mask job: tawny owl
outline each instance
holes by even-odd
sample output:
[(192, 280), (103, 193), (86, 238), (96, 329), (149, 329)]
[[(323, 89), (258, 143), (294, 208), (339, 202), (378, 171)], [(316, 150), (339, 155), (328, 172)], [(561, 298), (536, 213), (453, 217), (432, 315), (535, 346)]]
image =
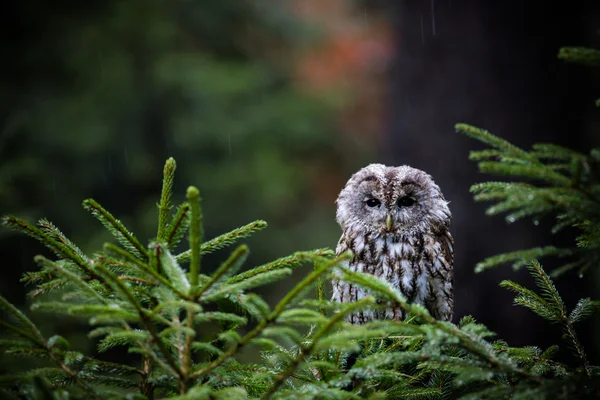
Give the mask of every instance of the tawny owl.
[[(440, 320), (449, 321), (453, 318), (454, 301), (453, 288), (453, 239), (449, 231), (451, 215), (447, 202), (429, 174), (408, 166), (391, 167), (380, 164), (372, 164), (354, 173), (338, 196), (336, 218), (343, 231), (336, 250), (337, 254), (349, 251), (353, 256), (345, 265), (351, 270), (375, 275), (387, 281), (402, 293), (410, 303), (418, 303), (427, 308), (431, 315)], [(398, 307), (391, 304), (388, 308), (362, 311), (348, 317), (350, 323), (359, 324), (376, 319), (403, 319), (405, 313)], [(369, 295), (363, 288), (333, 278), (333, 300), (339, 302), (355, 301)]]

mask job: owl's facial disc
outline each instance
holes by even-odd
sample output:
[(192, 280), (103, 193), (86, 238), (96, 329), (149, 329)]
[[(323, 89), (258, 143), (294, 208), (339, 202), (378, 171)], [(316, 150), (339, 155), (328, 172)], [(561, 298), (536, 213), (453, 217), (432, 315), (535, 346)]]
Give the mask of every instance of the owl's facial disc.
[(412, 234), (431, 230), (433, 226), (448, 226), (450, 218), (450, 212), (438, 186), (432, 181), (431, 177), (422, 171), (406, 166), (390, 167), (380, 164), (371, 164), (354, 174), (340, 193), (337, 200), (336, 220), (344, 230), (350, 229), (356, 232), (369, 232), (383, 235)]
[[(386, 196), (382, 196), (377, 190), (368, 190), (363, 198), (362, 204), (366, 215), (364, 219), (368, 226), (386, 233), (395, 233), (400, 229), (405, 228), (409, 225), (416, 208), (414, 206), (417, 201), (415, 197), (412, 193), (406, 193), (403, 191), (398, 194)], [(381, 196), (382, 200), (376, 197)]]

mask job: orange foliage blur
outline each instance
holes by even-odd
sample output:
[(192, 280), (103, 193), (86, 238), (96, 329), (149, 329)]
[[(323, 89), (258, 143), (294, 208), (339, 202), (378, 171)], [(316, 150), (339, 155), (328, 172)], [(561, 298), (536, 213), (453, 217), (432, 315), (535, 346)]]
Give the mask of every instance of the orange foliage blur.
[(302, 87), (317, 93), (339, 90), (347, 94), (349, 102), (343, 109), (339, 118), (340, 128), (349, 139), (363, 141), (367, 135), (370, 143), (378, 142), (384, 123), (384, 107), (387, 90), (387, 69), (393, 55), (394, 47), (392, 26), (383, 16), (365, 9), (359, 9), (352, 0), (294, 0), (290, 2), (293, 11), (301, 18), (310, 23), (315, 23), (323, 32), (323, 37), (313, 46), (304, 50), (297, 61), (297, 80)]

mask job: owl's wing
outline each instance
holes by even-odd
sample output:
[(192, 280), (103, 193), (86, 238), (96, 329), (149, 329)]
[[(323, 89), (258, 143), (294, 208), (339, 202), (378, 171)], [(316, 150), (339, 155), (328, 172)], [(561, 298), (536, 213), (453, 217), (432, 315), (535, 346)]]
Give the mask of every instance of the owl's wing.
[(453, 269), (454, 249), (454, 240), (450, 232), (447, 230), (438, 235), (438, 241), (440, 244), (442, 252), (442, 256), (449, 269), (449, 271), (451, 274)]
[(438, 319), (448, 321), (452, 321), (454, 310), (454, 275), (453, 271), (454, 251), (454, 241), (450, 232), (446, 229), (436, 234), (436, 242), (439, 243), (441, 251), (438, 254), (437, 258), (434, 262), (434, 268), (436, 272), (433, 279), (433, 287), (432, 289), (435, 293), (435, 305), (432, 307), (434, 316)]
[[(345, 294), (344, 289), (345, 285), (341, 281), (337, 271), (334, 271), (332, 278), (332, 287), (333, 291), (332, 296), (332, 301), (339, 302), (343, 302)], [(342, 235), (339, 240), (336, 249), (336, 257), (347, 251), (349, 248), (344, 235)], [(348, 265), (348, 260), (341, 261), (341, 265), (346, 266)]]
[(336, 256), (338, 256), (345, 252), (349, 250), (349, 246), (346, 239), (345, 235), (343, 234), (340, 238), (337, 244), (336, 251)]

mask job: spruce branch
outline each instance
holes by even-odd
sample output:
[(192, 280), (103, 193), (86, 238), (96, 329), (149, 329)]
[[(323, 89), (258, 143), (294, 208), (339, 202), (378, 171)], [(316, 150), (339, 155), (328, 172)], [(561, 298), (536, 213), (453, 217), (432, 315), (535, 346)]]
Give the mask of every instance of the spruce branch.
[[(187, 190), (186, 196), (191, 210), (189, 236), (189, 244), (191, 253), (190, 270), (190, 278), (187, 292), (194, 301), (198, 298), (196, 293), (198, 282), (198, 276), (200, 272), (200, 245), (203, 239), (203, 230), (202, 211), (200, 205), (200, 196), (197, 188), (190, 186)], [(180, 395), (187, 393), (192, 365), (193, 335), (189, 334), (185, 334), (184, 344), (180, 351), (180, 357), (182, 360), (182, 364), (180, 380)], [(186, 311), (186, 323), (188, 331), (195, 333), (194, 328), (194, 310), (190, 306)], [(175, 257), (169, 258), (173, 265), (178, 265)]]
[(515, 299), (515, 303), (527, 307), (545, 319), (555, 323), (561, 324), (564, 333), (575, 353), (580, 360), (587, 376), (591, 376), (591, 369), (587, 357), (574, 329), (574, 324), (589, 316), (598, 308), (600, 308), (600, 302), (590, 300), (589, 298), (581, 299), (569, 316), (565, 305), (552, 280), (543, 269), (540, 263), (536, 260), (532, 260), (527, 266), (528, 271), (543, 294), (540, 295), (513, 282), (509, 281), (502, 281), (501, 286), (509, 289), (519, 294)]
[(176, 170), (176, 161), (171, 157), (165, 163), (163, 171), (163, 181), (160, 202), (158, 205), (159, 212), (158, 217), (158, 225), (157, 240), (163, 242), (169, 243), (167, 230), (168, 218), (171, 207), (171, 201), (175, 170)]
[(39, 330), (32, 321), (28, 318), (19, 310), (9, 302), (2, 296), (0, 296), (0, 310), (5, 311), (18, 325), (13, 325), (0, 319), (0, 323), (4, 326), (10, 329), (39, 346), (45, 343), (43, 336)]
[(553, 303), (549, 303), (547, 299), (528, 289), (514, 282), (507, 280), (501, 282), (500, 286), (514, 292), (519, 296), (515, 296), (514, 303), (527, 308), (545, 319), (556, 323), (561, 321), (561, 313), (559, 308), (558, 310)]
[(175, 360), (161, 338), (159, 336), (149, 316), (138, 301), (134, 295), (119, 278), (103, 265), (99, 265), (98, 268), (108, 279), (114, 286), (128, 301), (135, 309), (139, 316), (141, 321), (150, 334), (152, 338), (153, 343), (156, 344), (160, 352), (168, 364), (168, 368), (166, 368), (173, 376), (181, 378), (182, 376), (181, 372)]
[[(207, 241), (201, 244), (199, 250), (200, 254), (206, 254), (211, 253), (230, 245), (241, 239), (245, 238), (256, 232), (265, 229), (267, 226), (267, 222), (260, 220), (258, 220), (253, 222)], [(191, 254), (191, 249), (186, 251), (185, 251), (176, 256), (177, 261), (181, 263), (190, 260)]]
[(125, 226), (93, 199), (88, 199), (83, 202), (84, 209), (88, 211), (101, 222), (104, 227), (131, 253), (141, 260), (148, 260), (148, 255), (147, 250), (141, 244), (133, 234), (129, 232)]
[(551, 143), (537, 143), (532, 145), (532, 149), (534, 150), (531, 154), (535, 156), (538, 160), (539, 159), (562, 160), (569, 161), (573, 159), (580, 160), (585, 159), (585, 155), (569, 148)]
[(103, 297), (79, 276), (63, 268), (56, 263), (40, 255), (39, 255), (34, 258), (34, 261), (39, 265), (46, 268), (51, 268), (56, 274), (61, 276), (69, 281), (81, 289), (83, 293), (87, 293), (93, 298), (99, 301), (104, 301)]
[(538, 165), (513, 165), (502, 162), (490, 161), (483, 161), (479, 163), (479, 169), (481, 172), (495, 175), (517, 177), (522, 177), (542, 181), (559, 186), (569, 187), (571, 184), (571, 179), (549, 168), (543, 168)]
[[(136, 267), (140, 271), (149, 275), (171, 290), (173, 292), (180, 298), (186, 298), (187, 294), (181, 291), (177, 288), (167, 279), (147, 264), (120, 247), (110, 243), (106, 243), (103, 248), (108, 254), (112, 254), (123, 259), (127, 262), (126, 266)], [(97, 261), (103, 265), (109, 265), (115, 263), (119, 264), (119, 261), (105, 256), (100, 256)]]
[(475, 269), (476, 274), (503, 264), (512, 263), (513, 270), (517, 270), (528, 264), (530, 259), (538, 259), (550, 256), (565, 257), (571, 255), (573, 251), (570, 249), (562, 249), (551, 246), (545, 246), (505, 253), (489, 257), (476, 264)]
[[(105, 306), (109, 306), (109, 302), (79, 277), (76, 275), (60, 267), (55, 263), (41, 256), (37, 256), (35, 259), (38, 264), (48, 267), (50, 267), (58, 274), (63, 276), (73, 283), (82, 290), (82, 292), (90, 294), (91, 296)], [(79, 307), (71, 306), (71, 311), (77, 315), (79, 315), (88, 308), (93, 307), (90, 305)], [(95, 360), (93, 361), (100, 367), (107, 365), (111, 365), (113, 369), (118, 367), (121, 368), (128, 368), (127, 366), (112, 364)], [(142, 385), (143, 392), (148, 393), (152, 386), (152, 385), (147, 382), (148, 376), (145, 375), (143, 379), (144, 383)], [(132, 330), (124, 320), (120, 323), (126, 331), (133, 335)], [(143, 362), (145, 369), (151, 370), (152, 362), (146, 358)], [(144, 343), (138, 340), (137, 343), (140, 347), (145, 347)], [(168, 368), (161, 360), (159, 363)], [(92, 312), (92, 315), (96, 315), (98, 312)], [(118, 310), (110, 308), (116, 312)], [(152, 350), (148, 351), (152, 354)]]
[[(215, 284), (225, 276), (236, 272), (244, 263), (248, 255), (248, 247), (245, 245), (241, 245), (233, 252), (226, 261), (221, 264), (206, 283), (195, 292), (194, 295), (199, 298)], [(232, 284), (237, 282), (228, 282)]]
[(38, 221), (38, 225), (44, 233), (59, 242), (68, 249), (71, 254), (77, 255), (77, 260), (87, 260), (88, 258), (78, 246), (77, 246), (69, 239), (53, 224), (45, 218), (43, 218)]
[[(505, 214), (506, 221), (510, 223), (530, 216), (536, 226), (543, 217), (555, 215), (557, 220), (551, 232), (555, 233), (567, 227), (577, 228), (580, 232), (576, 240), (578, 248), (557, 249), (551, 246), (518, 251), (491, 257), (477, 264), (476, 268), (477, 272), (502, 264), (512, 262), (515, 269), (522, 267), (527, 261), (547, 256), (572, 257), (568, 263), (556, 269), (552, 275), (558, 276), (566, 271), (578, 268), (580, 273), (590, 266), (597, 265), (600, 258), (597, 251), (600, 246), (597, 232), (592, 228), (600, 223), (600, 170), (598, 162), (591, 153), (587, 155), (562, 146), (546, 143), (533, 144), (531, 151), (527, 152), (488, 132), (465, 124), (456, 124), (457, 131), (491, 146), (492, 148), (473, 153), (471, 159), (477, 162), (481, 172), (526, 180), (533, 180), (536, 184), (520, 182), (483, 182), (470, 187), (476, 201), (492, 201), (485, 214), (492, 215)], [(597, 54), (586, 50), (582, 54)]]
[(537, 381), (540, 378), (535, 377), (516, 367), (511, 363), (505, 360), (498, 358), (490, 345), (476, 338), (471, 334), (461, 330), (453, 324), (437, 320), (427, 312), (425, 308), (419, 305), (409, 304), (401, 293), (387, 282), (380, 279), (372, 275), (353, 271), (344, 267), (340, 267), (345, 281), (357, 284), (374, 292), (377, 297), (383, 297), (387, 300), (399, 305), (403, 310), (412, 315), (417, 316), (427, 324), (457, 339), (459, 343), (463, 348), (479, 358), (497, 370), (503, 372), (512, 373), (524, 378)]
[(8, 313), (19, 325), (13, 325), (0, 319), (0, 325), (4, 326), (23, 338), (29, 341), (38, 348), (43, 350), (50, 359), (56, 364), (78, 385), (90, 396), (94, 399), (101, 400), (90, 387), (56, 355), (51, 344), (46, 341), (41, 333), (34, 323), (19, 310), (10, 303), (2, 296), (0, 296), (0, 309)]
[(375, 303), (375, 299), (372, 297), (367, 297), (343, 306), (340, 311), (333, 316), (323, 325), (316, 332), (312, 337), (308, 344), (302, 345), (298, 354), (288, 366), (286, 370), (282, 372), (276, 377), (274, 382), (270, 389), (261, 397), (266, 400), (270, 399), (276, 392), (285, 380), (292, 376), (298, 367), (313, 351), (321, 338), (329, 333), (333, 327), (339, 323), (348, 314)]
[(169, 249), (172, 250), (178, 245), (180, 241), (183, 237), (186, 231), (189, 227), (190, 219), (190, 207), (189, 203), (185, 202), (177, 208), (177, 211), (172, 220), (169, 224), (167, 228), (166, 235), (166, 242), (169, 246)]
[(559, 313), (560, 317), (560, 321), (567, 336), (570, 340), (572, 345), (581, 361), (585, 371), (588, 376), (591, 376), (590, 366), (583, 348), (575, 332), (572, 319), (569, 318), (566, 308), (559, 294), (550, 277), (545, 272), (537, 260), (533, 260), (528, 267), (529, 271), (536, 281), (536, 283), (547, 299), (553, 302), (555, 308)]
[(559, 293), (550, 277), (545, 272), (537, 260), (532, 260), (527, 266), (527, 268), (534, 279), (537, 285), (542, 290), (542, 295), (545, 299), (557, 312), (561, 319), (566, 319), (566, 308)]
[(233, 344), (228, 350), (212, 362), (191, 374), (191, 377), (198, 377), (204, 375), (213, 370), (234, 355), (243, 347), (263, 332), (265, 328), (274, 322), (294, 299), (309, 287), (321, 276), (338, 264), (342, 260), (348, 257), (345, 256), (323, 263), (294, 287), (282, 300), (280, 300), (274, 309), (267, 318), (263, 319), (255, 328), (244, 336), (238, 341)]
[[(304, 291), (318, 280), (318, 278), (322, 276), (331, 269), (337, 266), (341, 262), (348, 259), (351, 255), (345, 254), (331, 260), (322, 261), (318, 267), (317, 267), (288, 293), (284, 297), (275, 307), (270, 319), (274, 320), (284, 311), (285, 307)], [(322, 260), (316, 259), (320, 261)]]
[(583, 47), (563, 47), (559, 49), (558, 58), (570, 62), (591, 66), (600, 66), (600, 52), (599, 50)]
[[(102, 398), (173, 396), (182, 399), (205, 398), (232, 398), (319, 397), (348, 399), (388, 397), (399, 398), (455, 398), (462, 395), (541, 395), (557, 385), (581, 379), (585, 386), (599, 369), (589, 364), (573, 326), (600, 308), (600, 303), (584, 297), (569, 314), (549, 276), (528, 265), (539, 289), (537, 293), (508, 280), (501, 285), (515, 292), (515, 302), (560, 325), (583, 368), (576, 369), (552, 360), (556, 345), (544, 351), (534, 346), (512, 348), (502, 341), (488, 342), (493, 333), (470, 317), (463, 318), (458, 326), (434, 319), (423, 306), (408, 303), (397, 288), (374, 276), (351, 271), (338, 263), (350, 255), (336, 257), (330, 249), (303, 251), (239, 272), (247, 257), (248, 248), (241, 244), (212, 274), (200, 274), (200, 257), (231, 244), (266, 226), (265, 222), (257, 221), (202, 243), (202, 215), (199, 192), (194, 186), (188, 189), (186, 201), (170, 216), (174, 161), (170, 158), (165, 165), (158, 215), (158, 232), (143, 253), (100, 211), (100, 218), (125, 248), (108, 243), (91, 261), (51, 223), (42, 219), (37, 227), (23, 229), (54, 250), (62, 260), (54, 261), (38, 256), (39, 271), (27, 274), (23, 280), (35, 284), (38, 293), (66, 288), (59, 301), (36, 302), (31, 309), (88, 317), (92, 326), (89, 338), (99, 338), (98, 351), (125, 346), (131, 354), (142, 355), (138, 368), (96, 360), (69, 349), (66, 340), (56, 335), (46, 341), (16, 316), (0, 324), (17, 335), (20, 340), (0, 340), (0, 348), (6, 354), (52, 361), (58, 368), (36, 368), (15, 379), (17, 391), (32, 390), (31, 379), (48, 379), (48, 388), (65, 387), (74, 384), (92, 398), (96, 389)], [(587, 267), (600, 260), (594, 253), (600, 246), (596, 224), (600, 216), (589, 210), (600, 191), (592, 173), (600, 161), (552, 144), (537, 145), (528, 153), (486, 132), (475, 132), (494, 148), (471, 153), (474, 160), (535, 172), (536, 176), (550, 176), (545, 187), (521, 182), (487, 182), (471, 187), (477, 200), (496, 202), (494, 212), (507, 212), (510, 220), (558, 212), (560, 224), (579, 227), (578, 249), (559, 249), (549, 246), (519, 251), (490, 258), (479, 264), (482, 270), (505, 262), (520, 267), (529, 259), (545, 256), (574, 256), (574, 266)], [(371, 297), (349, 304), (334, 304), (326, 299), (324, 277), (334, 269), (337, 278), (346, 280), (403, 309), (404, 321), (374, 321), (357, 327), (342, 321), (345, 315), (363, 307), (379, 307)], [(258, 295), (247, 290), (281, 279), (305, 263), (314, 263), (314, 269), (272, 308)], [(266, 363), (242, 363), (235, 360), (246, 345), (261, 346)], [(190, 249), (176, 256), (171, 253), (187, 231)], [(212, 324), (217, 332), (198, 330), (198, 324)], [(304, 293), (316, 287), (316, 298), (301, 299)], [(191, 260), (188, 275), (180, 263)], [(247, 331), (239, 331), (252, 319), (253, 324)], [(528, 171), (518, 177), (533, 177)], [(76, 260), (90, 268), (87, 272)], [(554, 173), (571, 182), (555, 178)]]
[(139, 385), (141, 393), (145, 397), (150, 400), (153, 400), (154, 396), (154, 385), (150, 380), (153, 370), (154, 370), (152, 362), (149, 358), (145, 357), (142, 362), (143, 368), (142, 366), (142, 370), (141, 379)]
[(20, 219), (13, 216), (7, 216), (2, 218), (2, 225), (3, 225), (13, 230), (21, 232), (39, 241), (52, 251), (60, 258), (72, 261), (93, 278), (95, 275), (88, 263), (87, 259), (83, 258), (76, 249), (55, 239), (49, 234), (38, 228)]
[(200, 206), (200, 196), (197, 188), (190, 186), (187, 190), (186, 196), (191, 208), (191, 220), (189, 234), (190, 258), (191, 256), (190, 267), (190, 281), (193, 288), (197, 286), (198, 275), (200, 272), (200, 245), (203, 239), (202, 212)]
[(464, 134), (470, 137), (474, 138), (495, 148), (514, 156), (515, 158), (525, 160), (533, 161), (533, 158), (524, 150), (499, 137), (494, 135), (488, 131), (463, 123), (455, 124), (456, 131)]
[(149, 286), (156, 286), (156, 283), (142, 278), (137, 277), (127, 276), (120, 275), (119, 278), (121, 280), (126, 280), (135, 282), (142, 283)]
[(580, 299), (568, 317), (568, 321), (572, 324), (579, 322), (587, 318), (593, 314), (596, 310), (600, 309), (600, 301), (594, 301), (589, 298)]
[(102, 400), (95, 392), (79, 375), (66, 365), (63, 361), (58, 358), (50, 348), (46, 348), (49, 356), (51, 360), (61, 368), (64, 372), (94, 400)]
[(276, 270), (286, 268), (293, 269), (305, 264), (307, 262), (320, 258), (325, 258), (333, 256), (335, 254), (329, 249), (317, 249), (310, 251), (304, 251), (296, 252), (289, 256), (283, 257), (239, 274), (230, 278), (226, 282), (229, 284), (235, 284), (257, 275)]
[(291, 269), (286, 268), (269, 271), (253, 276), (234, 284), (224, 284), (217, 289), (205, 294), (199, 301), (203, 303), (211, 302), (223, 298), (227, 295), (235, 293), (240, 293), (246, 290), (265, 285), (274, 282), (291, 275)]
[(173, 287), (176, 289), (176, 293), (185, 293), (185, 297), (191, 296), (192, 291), (195, 283), (193, 278), (188, 279), (185, 273), (171, 253), (166, 245), (161, 243), (151, 243), (150, 247), (154, 249), (154, 257), (157, 261), (158, 271), (166, 276)]
[(474, 161), (488, 160), (489, 159), (496, 160), (501, 158), (504, 154), (501, 150), (491, 149), (483, 149), (485, 150), (471, 151), (469, 154), (469, 160)]

